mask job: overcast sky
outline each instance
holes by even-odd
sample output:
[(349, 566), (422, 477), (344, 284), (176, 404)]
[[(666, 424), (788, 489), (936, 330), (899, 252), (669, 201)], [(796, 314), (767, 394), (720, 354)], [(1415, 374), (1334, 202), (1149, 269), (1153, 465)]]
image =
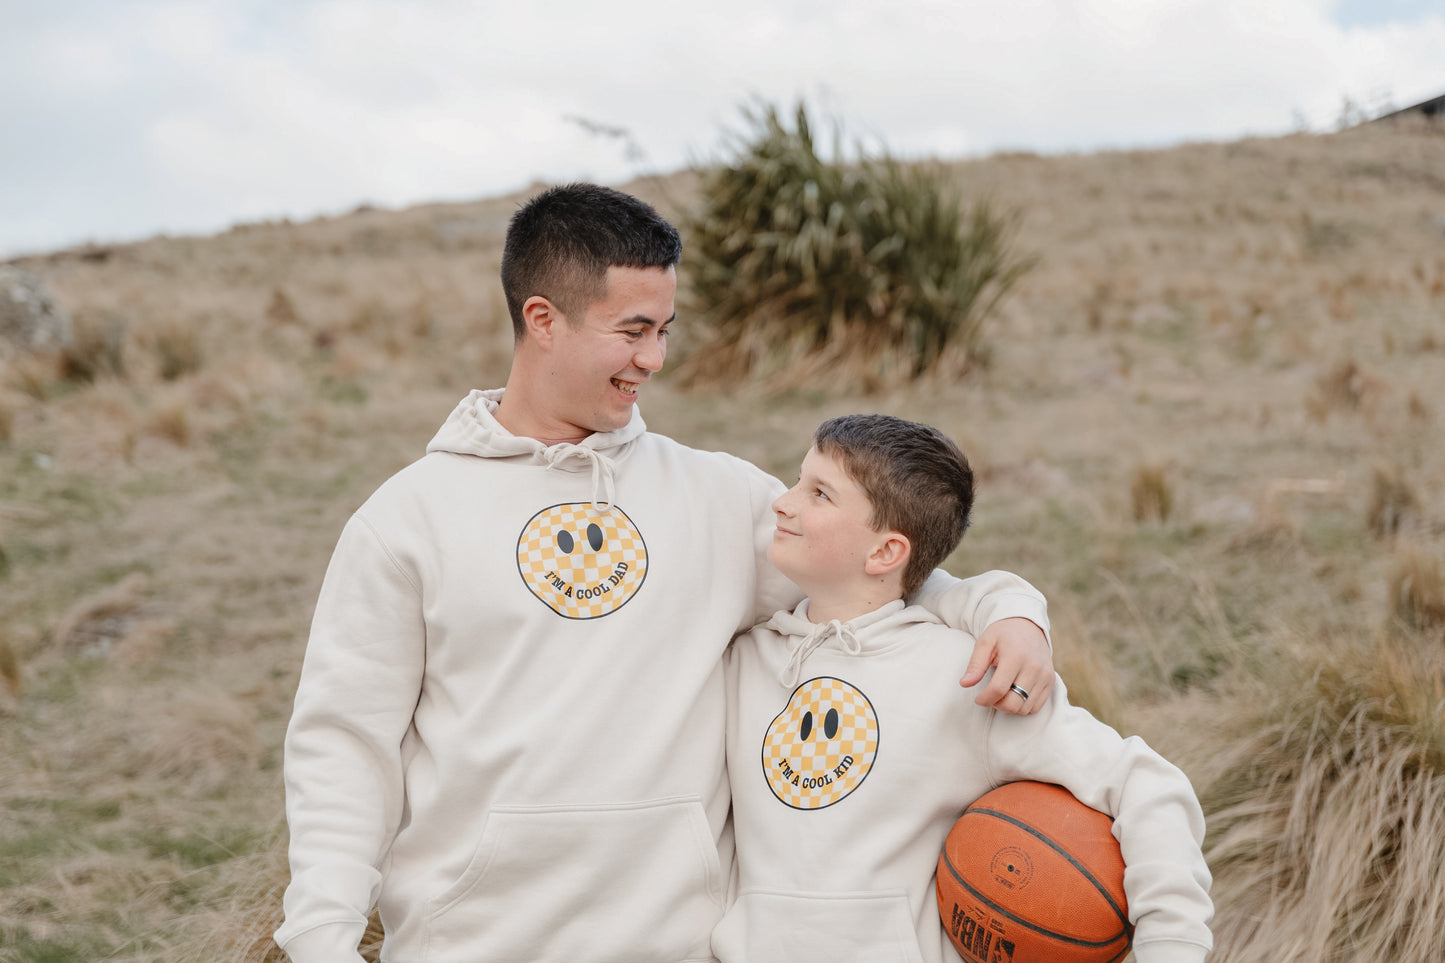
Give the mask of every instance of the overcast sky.
[(1366, 109), (1407, 105), (1445, 92), (1445, 0), (729, 0), (725, 3), (410, 0), (0, 0), (0, 257), (79, 243), (221, 230), (237, 222), (342, 212), (364, 202), (387, 207), (494, 195), (541, 181), (588, 178), (610, 183), (716, 156), (724, 129), (739, 127), (739, 107), (755, 96), (786, 105), (801, 96), (856, 136), (872, 136), (899, 156), (970, 156), (1007, 148), (1058, 152), (1333, 129), (1346, 97)]

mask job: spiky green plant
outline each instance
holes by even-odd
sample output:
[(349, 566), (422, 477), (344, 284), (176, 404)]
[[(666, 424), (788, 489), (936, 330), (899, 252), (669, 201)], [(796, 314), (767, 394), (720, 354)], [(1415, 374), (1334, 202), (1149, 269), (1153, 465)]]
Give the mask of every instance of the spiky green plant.
[(940, 169), (899, 163), (885, 154), (845, 162), (836, 126), (830, 158), (821, 154), (805, 104), (797, 105), (790, 128), (772, 105), (743, 110), (751, 130), (735, 137), (729, 162), (701, 172), (701, 205), (683, 222), (687, 233), (686, 273), (706, 331), (702, 346), (680, 366), (683, 381), (693, 383), (754, 377), (787, 385), (822, 374), (875, 388), (897, 379), (912, 379), (935, 367), (950, 349), (966, 361), (996, 304), (1033, 262), (1015, 252), (1012, 241), (1014, 220), (985, 201), (966, 206), (961, 189)]

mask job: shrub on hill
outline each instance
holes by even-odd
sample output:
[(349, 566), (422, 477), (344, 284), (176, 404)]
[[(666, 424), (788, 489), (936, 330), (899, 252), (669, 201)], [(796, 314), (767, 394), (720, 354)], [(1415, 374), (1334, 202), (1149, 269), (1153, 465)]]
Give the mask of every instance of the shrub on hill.
[(819, 375), (865, 388), (911, 379), (952, 360), (960, 369), (974, 357), (983, 325), (1006, 292), (1033, 263), (1013, 249), (1013, 218), (984, 200), (966, 206), (961, 191), (941, 170), (860, 153), (855, 163), (844, 162), (836, 128), (831, 160), (821, 156), (805, 104), (798, 104), (790, 128), (771, 105), (744, 111), (751, 130), (738, 138), (728, 163), (701, 172), (701, 201), (684, 220), (687, 242), (684, 266), (703, 321), (704, 345), (678, 367), (684, 383), (707, 383), (751, 377), (779, 385), (814, 381)]

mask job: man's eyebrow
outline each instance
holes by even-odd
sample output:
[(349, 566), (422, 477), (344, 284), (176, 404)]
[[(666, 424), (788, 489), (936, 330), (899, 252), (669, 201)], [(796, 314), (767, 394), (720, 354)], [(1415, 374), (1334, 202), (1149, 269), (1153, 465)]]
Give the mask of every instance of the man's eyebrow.
[[(658, 326), (658, 322), (648, 316), (640, 315), (636, 315), (628, 318), (620, 319), (618, 323), (622, 325), (641, 323), (653, 327)], [(675, 313), (660, 324), (665, 326), (674, 322), (677, 316)]]

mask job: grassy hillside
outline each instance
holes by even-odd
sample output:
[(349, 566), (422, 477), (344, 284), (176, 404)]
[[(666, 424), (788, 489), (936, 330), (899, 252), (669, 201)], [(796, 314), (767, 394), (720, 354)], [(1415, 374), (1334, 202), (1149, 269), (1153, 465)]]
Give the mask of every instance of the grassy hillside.
[[(1040, 258), (984, 333), (986, 359), (960, 380), (927, 382), (866, 399), (815, 388), (764, 399), (746, 385), (699, 395), (655, 383), (641, 404), (650, 426), (698, 447), (727, 449), (787, 477), (819, 419), (848, 410), (880, 410), (937, 423), (961, 442), (981, 477), (975, 527), (948, 566), (960, 574), (998, 566), (1023, 573), (1050, 596), (1058, 660), (1074, 698), (1182, 763), (1206, 802), (1218, 907), (1216, 960), (1373, 961), (1429, 958), (1445, 937), (1445, 427), (1445, 128), (1382, 124), (1337, 134), (1078, 156), (1003, 155), (950, 166), (967, 191), (1021, 209), (1020, 244)], [(74, 316), (79, 344), (66, 356), (0, 361), (0, 961), (265, 959), (286, 876), (279, 751), (316, 591), (341, 523), (380, 481), (417, 456), (461, 393), (504, 380), (511, 338), (497, 276), (503, 228), (519, 197), (238, 228), (213, 238), (172, 238), (23, 259)], [(684, 174), (631, 188), (676, 215), (691, 202), (693, 179)], [(682, 306), (676, 350), (686, 351), (688, 306)]]

